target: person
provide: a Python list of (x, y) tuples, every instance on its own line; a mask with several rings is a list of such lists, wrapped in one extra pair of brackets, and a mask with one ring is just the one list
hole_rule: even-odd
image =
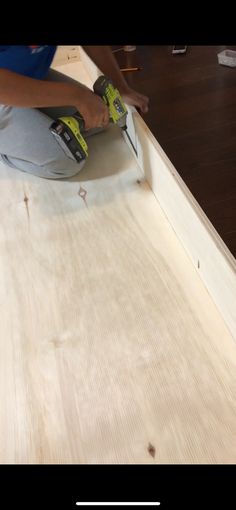
[[(84, 137), (98, 128), (105, 128), (109, 122), (109, 114), (108, 109), (103, 100), (82, 84), (50, 68), (57, 48), (56, 46), (43, 45), (45, 46), (0, 46), (0, 160), (11, 167), (45, 178), (58, 179), (73, 176), (80, 171), (85, 161), (79, 163), (70, 158), (65, 153), (49, 130), (52, 120), (64, 115), (71, 115), (78, 110), (84, 118), (85, 126)], [(125, 103), (139, 108), (144, 114), (148, 109), (148, 98), (128, 86), (122, 74), (109, 46), (83, 46), (84, 50), (104, 74), (111, 79), (120, 92)]]

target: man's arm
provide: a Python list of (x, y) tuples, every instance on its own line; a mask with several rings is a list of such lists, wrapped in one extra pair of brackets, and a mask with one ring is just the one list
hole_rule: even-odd
[(30, 78), (2, 68), (0, 70), (0, 104), (23, 107), (35, 107), (62, 106), (73, 105), (78, 100), (78, 96), (80, 96), (80, 90), (72, 84), (46, 81)]
[(101, 126), (105, 126), (109, 121), (109, 114), (108, 109), (102, 100), (91, 91), (78, 83), (69, 83), (39, 80), (27, 77), (0, 67), (0, 104), (11, 106), (22, 107), (35, 108), (55, 106), (74, 106), (82, 115), (85, 121), (85, 125), (86, 129)]
[(105, 75), (112, 80), (114, 84), (117, 88), (123, 97), (127, 104), (133, 105), (139, 107), (143, 113), (148, 112), (148, 98), (142, 94), (130, 88), (120, 70), (117, 62), (111, 50), (110, 46), (82, 46), (88, 55)]

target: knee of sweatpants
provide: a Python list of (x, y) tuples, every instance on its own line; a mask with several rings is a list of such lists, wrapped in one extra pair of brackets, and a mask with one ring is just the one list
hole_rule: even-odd
[[(56, 161), (54, 161), (45, 165), (41, 168), (41, 177), (49, 178), (54, 179), (60, 179), (73, 177), (81, 171), (86, 161), (78, 162), (67, 157)], [(39, 175), (39, 173), (36, 174)]]
[(58, 159), (53, 159), (52, 161), (48, 161), (42, 165), (35, 164), (34, 162), (22, 160), (17, 158), (13, 158), (2, 154), (2, 161), (9, 166), (19, 170), (42, 178), (51, 179), (58, 179), (69, 178), (75, 175), (80, 172), (84, 165), (86, 161), (86, 159), (79, 163), (67, 157), (66, 156)]

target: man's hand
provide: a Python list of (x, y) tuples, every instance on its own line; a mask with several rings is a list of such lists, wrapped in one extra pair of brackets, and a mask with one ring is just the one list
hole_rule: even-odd
[(120, 91), (120, 92), (125, 103), (136, 107), (140, 109), (142, 113), (147, 113), (148, 111), (148, 107), (149, 101), (148, 97), (130, 88), (127, 88), (124, 92)]
[(77, 104), (74, 105), (78, 110), (81, 114), (84, 120), (85, 124), (85, 130), (93, 128), (102, 127), (106, 127), (109, 122), (109, 112), (108, 108), (102, 99), (87, 88), (85, 88), (80, 91), (80, 98)]
[(118, 89), (124, 100), (128, 104), (136, 107), (141, 110), (142, 113), (146, 113), (148, 110), (148, 103), (149, 101), (147, 97), (143, 95), (129, 87), (124, 77), (112, 52), (111, 47), (107, 46), (84, 46), (84, 49), (89, 56), (103, 73), (112, 80), (114, 86)]

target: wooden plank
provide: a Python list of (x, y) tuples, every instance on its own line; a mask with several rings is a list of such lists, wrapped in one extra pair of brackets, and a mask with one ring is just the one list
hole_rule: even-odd
[[(0, 463), (189, 463), (234, 463), (236, 459), (235, 385), (236, 363), (236, 346), (222, 318), (149, 187), (142, 178), (142, 174), (118, 128), (114, 127), (90, 139), (90, 157), (83, 171), (70, 181), (49, 181), (37, 178), (0, 165), (2, 195), (0, 232), (1, 304), (0, 361)], [(86, 204), (78, 193), (81, 187), (86, 190)], [(29, 219), (24, 200), (25, 192), (28, 197)], [(149, 442), (155, 448), (154, 458), (150, 453)]]
[[(127, 125), (130, 136), (138, 153), (137, 160), (146, 178), (158, 201), (197, 270), (235, 339), (236, 338), (236, 261), (198, 203), (195, 199), (151, 132), (143, 120), (134, 108), (128, 107), (129, 113)], [(100, 72), (81, 47), (80, 51), (81, 59), (93, 82)], [(124, 139), (134, 154), (131, 146), (125, 134)]]
[(92, 85), (96, 80), (102, 73), (90, 58), (81, 46), (80, 45), (79, 51), (81, 60), (90, 78)]
[(133, 117), (136, 136), (135, 141), (138, 152), (138, 161), (151, 188), (174, 230), (198, 271), (210, 294), (217, 305), (231, 332), (236, 340), (236, 261), (216, 231), (174, 167), (140, 116), (134, 112)]
[[(0, 463), (236, 463), (236, 391), (236, 345), (219, 311), (203, 283), (201, 276), (183, 247), (117, 127), (113, 127), (89, 139), (89, 158), (82, 172), (68, 181), (47, 181), (18, 171), (0, 164), (1, 189), (0, 260), (1, 281), (0, 290), (1, 319), (0, 330)], [(150, 143), (150, 134), (139, 144), (146, 130), (135, 113), (133, 136), (148, 175), (151, 167), (145, 145)], [(80, 196), (81, 187), (86, 192), (85, 201)], [(24, 198), (26, 192), (28, 199), (28, 212)], [(163, 168), (158, 159), (157, 172)]]
[(90, 88), (92, 88), (92, 83), (89, 74), (81, 61), (77, 61), (75, 62), (70, 62), (66, 64), (61, 64), (54, 67), (55, 70), (72, 78), (76, 80)]
[(79, 61), (81, 60), (80, 55), (80, 47), (78, 46), (72, 46), (68, 45), (66, 46), (58, 46), (51, 67), (55, 68), (60, 65), (64, 65), (72, 62)]

